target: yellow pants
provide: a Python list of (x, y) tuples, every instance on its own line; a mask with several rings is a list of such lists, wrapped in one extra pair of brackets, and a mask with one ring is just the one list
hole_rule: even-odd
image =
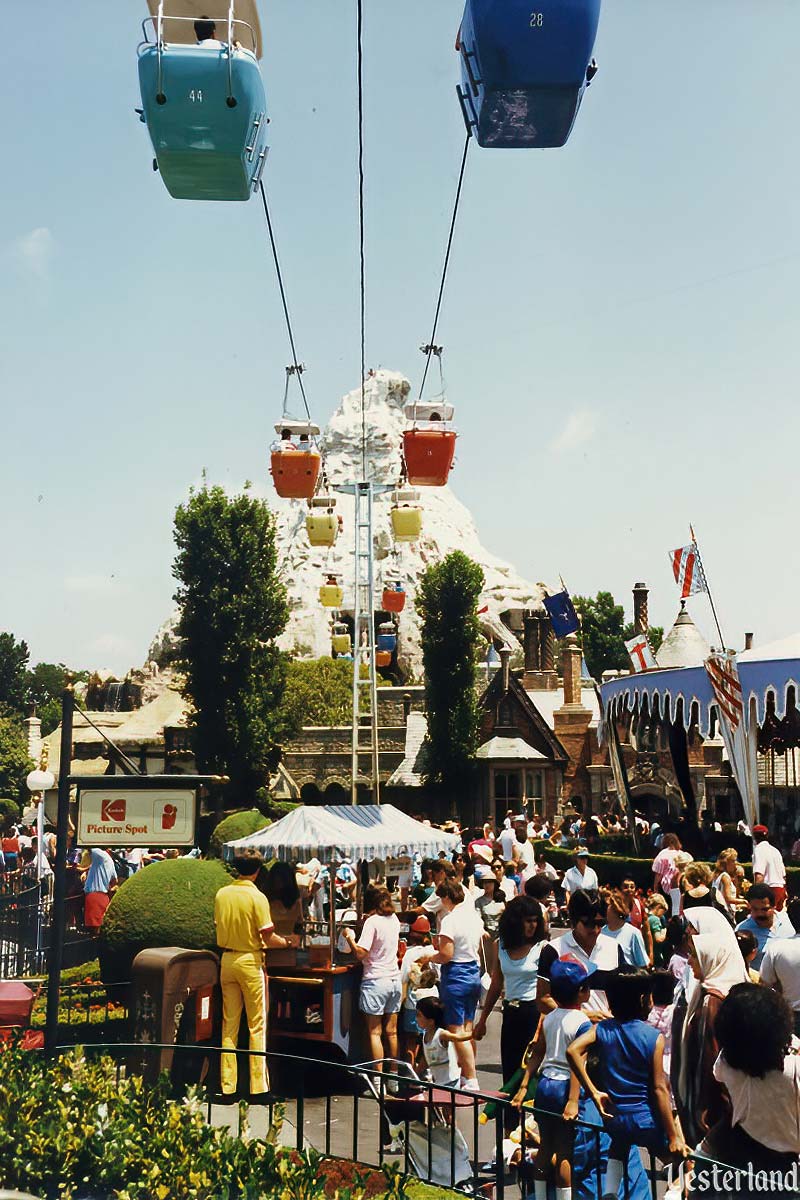
[[(236, 1050), (243, 1006), (246, 1012), (249, 1031), (250, 1050), (263, 1052), (266, 1047), (266, 1030), (267, 1016), (266, 979), (262, 964), (262, 952), (243, 952), (225, 951), (222, 957), (220, 980), (223, 1000), (222, 1043), (223, 1050)], [(223, 1052), (221, 1056), (221, 1089), (224, 1094), (234, 1094), (237, 1087), (237, 1066), (235, 1053)], [(265, 1057), (251, 1056), (250, 1061), (250, 1094), (268, 1091), (268, 1073)]]

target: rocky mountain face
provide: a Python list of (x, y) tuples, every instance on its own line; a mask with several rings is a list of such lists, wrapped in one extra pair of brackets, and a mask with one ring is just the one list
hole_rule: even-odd
[[(420, 628), (414, 605), (416, 585), (425, 568), (455, 550), (461, 550), (482, 566), (486, 582), (480, 605), (488, 608), (481, 618), (486, 635), (516, 650), (520, 644), (499, 618), (508, 608), (542, 609), (543, 586), (523, 580), (512, 566), (495, 557), (482, 545), (473, 517), (449, 487), (419, 489), (424, 510), (422, 536), (416, 544), (396, 544), (392, 538), (390, 492), (376, 499), (374, 508), (376, 608), (380, 608), (380, 592), (384, 582), (400, 579), (408, 592), (406, 606), (399, 618), (398, 664), (407, 675), (421, 677)], [(327, 572), (339, 574), (344, 591), (344, 611), (353, 607), (354, 500), (350, 495), (338, 495), (336, 508), (345, 525), (332, 549), (310, 547), (305, 528), (306, 502), (275, 500), (279, 557), (292, 611), (281, 642), (283, 648), (300, 657), (318, 657), (330, 653), (331, 612), (320, 605), (318, 592)], [(375, 482), (396, 485), (399, 476), (402, 441), (410, 384), (403, 375), (386, 370), (377, 370), (366, 381), (364, 423), (367, 441), (367, 472)], [(345, 396), (320, 437), (329, 481), (332, 486), (354, 482), (362, 477), (361, 450), (362, 419), (360, 387)], [(174, 615), (160, 628), (149, 652), (149, 659), (163, 663), (174, 640)]]

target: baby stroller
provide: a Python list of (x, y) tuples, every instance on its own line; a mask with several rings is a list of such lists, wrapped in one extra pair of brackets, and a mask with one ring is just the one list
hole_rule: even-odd
[(383, 1107), (392, 1143), (392, 1151), (401, 1156), (419, 1178), (434, 1185), (464, 1189), (463, 1185), (476, 1177), (466, 1140), (454, 1121), (454, 1107), (472, 1106), (474, 1099), (467, 1094), (455, 1095), (455, 1104), (452, 1092), (424, 1083), (410, 1064), (399, 1060), (386, 1059), (357, 1064), (365, 1068), (381, 1066), (386, 1073), (400, 1078), (388, 1079), (384, 1085), (379, 1072), (369, 1072), (364, 1076), (368, 1090)]
[(30, 1028), (32, 1009), (38, 993), (33, 991), (23, 983), (14, 981), (2, 981), (0, 985), (0, 1047), (20, 1036), (22, 1049), (41, 1049), (44, 1045), (44, 1033)]

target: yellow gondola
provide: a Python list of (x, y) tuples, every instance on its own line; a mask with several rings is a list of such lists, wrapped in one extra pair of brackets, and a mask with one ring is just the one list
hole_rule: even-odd
[(327, 608), (338, 609), (342, 607), (343, 599), (343, 590), (339, 583), (336, 575), (329, 574), (326, 578), (326, 582), (320, 586), (319, 593), (319, 598), (322, 605)]
[(394, 539), (398, 542), (409, 543), (417, 541), (422, 533), (422, 508), (419, 504), (419, 493), (412, 489), (400, 489), (392, 493), (391, 521)]
[(352, 639), (347, 625), (342, 622), (335, 622), (333, 626), (331, 642), (332, 648), (332, 652), (338, 655), (348, 654), (352, 653)]

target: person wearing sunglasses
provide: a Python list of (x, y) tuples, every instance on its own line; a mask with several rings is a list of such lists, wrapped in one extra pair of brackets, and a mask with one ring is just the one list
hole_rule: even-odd
[(618, 971), (622, 961), (618, 945), (613, 938), (602, 932), (606, 920), (603, 905), (585, 891), (579, 889), (571, 895), (568, 907), (570, 930), (544, 947), (539, 961), (537, 997), (540, 1013), (545, 1014), (556, 1006), (550, 994), (549, 981), (550, 968), (555, 961), (565, 958), (580, 962), (590, 974), (590, 997), (584, 1007), (591, 1020), (601, 1020), (608, 1016), (604, 984), (610, 974)]

